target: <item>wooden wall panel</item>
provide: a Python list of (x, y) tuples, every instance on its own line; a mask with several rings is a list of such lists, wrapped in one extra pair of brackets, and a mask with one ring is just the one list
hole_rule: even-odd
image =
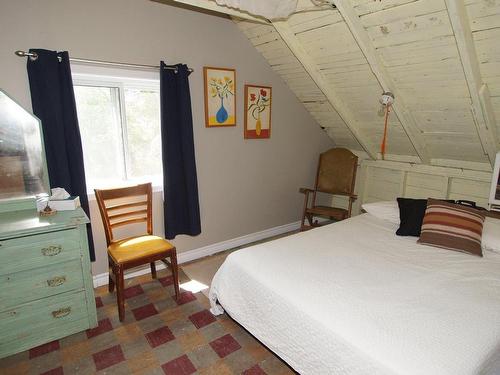
[(471, 200), (476, 201), (478, 205), (483, 207), (487, 207), (490, 187), (490, 183), (479, 181), (470, 180), (455, 178), (450, 180), (450, 188), (448, 196), (451, 199), (460, 200), (458, 199)]
[(402, 196), (409, 198), (430, 198), (465, 199), (475, 201), (483, 207), (487, 206), (491, 178), (492, 174), (488, 172), (439, 167), (392, 162), (362, 160), (359, 169), (365, 172), (358, 174), (356, 185), (360, 191), (355, 213), (360, 213), (362, 203), (368, 203), (377, 201), (392, 200)]
[[(374, 167), (369, 167), (365, 177), (364, 186), (364, 197), (362, 197), (362, 203), (391, 200), (398, 196), (401, 196), (402, 188), (402, 179), (404, 175), (403, 171), (393, 169), (389, 169)], [(363, 184), (361, 181), (357, 181), (357, 185)]]

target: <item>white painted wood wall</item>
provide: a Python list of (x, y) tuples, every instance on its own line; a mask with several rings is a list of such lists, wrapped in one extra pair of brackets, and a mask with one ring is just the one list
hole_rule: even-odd
[[(361, 204), (380, 201), (394, 200), (398, 197), (417, 198), (437, 198), (473, 200), (480, 206), (487, 207), (489, 193), (492, 174), (488, 172), (454, 168), (439, 167), (397, 162), (362, 160), (358, 168), (356, 184), (356, 191), (358, 199), (353, 209), (353, 214), (359, 214), (361, 210)], [(342, 207), (346, 207), (346, 201), (340, 197), (333, 197), (333, 203)]]

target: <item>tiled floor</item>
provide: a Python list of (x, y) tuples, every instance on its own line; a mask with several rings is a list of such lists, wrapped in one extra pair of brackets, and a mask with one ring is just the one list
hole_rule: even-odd
[[(126, 317), (123, 323), (118, 320), (115, 295), (107, 292), (107, 286), (96, 289), (96, 302), (99, 324), (96, 328), (82, 332), (0, 360), (0, 374), (44, 374), (48, 375), (67, 374), (194, 374), (289, 374), (294, 373), (284, 363), (227, 316), (214, 317), (208, 310), (209, 306), (208, 299), (201, 293), (184, 292), (177, 302), (173, 297), (172, 277), (164, 270), (158, 272), (158, 279), (153, 281), (149, 275), (126, 280)], [(181, 271), (181, 283), (189, 281), (186, 275)]]

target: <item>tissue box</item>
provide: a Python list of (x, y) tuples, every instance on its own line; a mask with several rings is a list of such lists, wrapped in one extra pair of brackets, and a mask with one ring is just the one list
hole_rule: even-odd
[[(74, 210), (80, 206), (80, 200), (78, 196), (71, 196), (67, 198), (59, 200), (49, 200), (49, 206), (54, 210), (59, 211)], [(37, 202), (37, 209), (40, 211), (44, 209), (47, 203), (46, 199), (45, 201), (41, 201)]]

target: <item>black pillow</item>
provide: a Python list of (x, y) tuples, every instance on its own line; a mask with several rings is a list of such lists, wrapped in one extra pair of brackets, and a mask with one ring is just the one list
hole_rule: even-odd
[(402, 236), (414, 236), (419, 237), (420, 235), (422, 223), (425, 212), (427, 205), (427, 199), (419, 199), (401, 198), (397, 198), (400, 214), (400, 226), (396, 232), (397, 235)]
[[(396, 232), (397, 235), (402, 236), (414, 236), (419, 237), (421, 232), (421, 228), (427, 205), (427, 199), (397, 198), (400, 214), (400, 226)], [(442, 200), (450, 203), (454, 203), (454, 200)]]

